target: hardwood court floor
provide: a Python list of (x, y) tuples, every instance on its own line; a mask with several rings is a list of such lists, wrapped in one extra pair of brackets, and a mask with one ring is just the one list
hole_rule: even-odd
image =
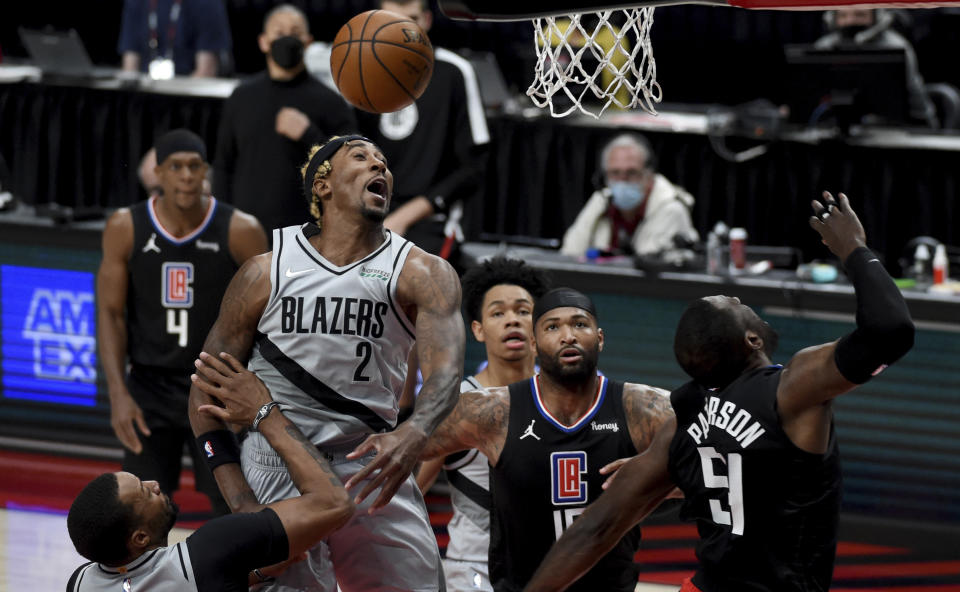
[[(0, 509), (0, 540), (0, 592), (61, 591), (73, 570), (84, 561), (73, 548), (66, 531), (66, 512), (72, 499), (84, 484), (101, 472), (119, 470), (117, 463), (0, 450)], [(879, 525), (846, 519), (842, 528), (832, 592), (960, 592), (960, 540), (955, 531), (926, 531), (911, 525)], [(674, 592), (695, 567), (694, 545), (696, 538), (695, 527), (677, 522), (674, 511), (668, 509), (653, 517), (643, 529), (642, 549), (636, 554), (642, 570), (636, 592)], [(185, 472), (175, 499), (181, 508), (182, 520), (171, 535), (171, 543), (181, 540), (201, 523), (209, 509), (207, 500), (193, 490), (192, 476)], [(446, 525), (450, 518), (449, 499), (440, 495), (427, 495), (431, 521), (441, 550), (445, 550), (448, 540)]]

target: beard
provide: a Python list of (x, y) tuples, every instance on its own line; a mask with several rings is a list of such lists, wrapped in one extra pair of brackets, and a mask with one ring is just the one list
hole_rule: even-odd
[(362, 217), (366, 220), (377, 223), (382, 223), (385, 219), (388, 213), (384, 210), (380, 210), (367, 207), (364, 207), (361, 212)]
[[(582, 383), (596, 375), (600, 347), (596, 347), (591, 350), (586, 350), (577, 346), (570, 346), (579, 351), (582, 357), (578, 363), (573, 365), (563, 363), (560, 359), (559, 350), (554, 356), (545, 356), (541, 351), (537, 352), (540, 359), (541, 372), (545, 373), (561, 383)], [(561, 348), (561, 351), (569, 348)]]
[(154, 520), (153, 528), (157, 539), (163, 546), (167, 546), (168, 536), (170, 531), (174, 526), (178, 517), (179, 509), (176, 503), (167, 495), (165, 510)]

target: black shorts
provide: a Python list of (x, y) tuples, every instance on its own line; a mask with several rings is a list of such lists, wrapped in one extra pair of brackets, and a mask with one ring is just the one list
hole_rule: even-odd
[(127, 379), (128, 390), (143, 412), (147, 424), (151, 431), (151, 436), (145, 436), (137, 430), (143, 449), (139, 455), (124, 448), (123, 470), (130, 472), (144, 480), (156, 480), (164, 492), (171, 494), (178, 489), (185, 445), (193, 461), (196, 489), (209, 497), (215, 514), (221, 515), (229, 512), (203, 454), (196, 444), (188, 419), (189, 374), (176, 373), (135, 365)]

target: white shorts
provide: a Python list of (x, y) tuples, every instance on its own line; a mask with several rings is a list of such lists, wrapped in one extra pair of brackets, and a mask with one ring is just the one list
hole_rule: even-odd
[[(357, 508), (353, 518), (344, 526), (310, 550), (307, 560), (290, 566), (268, 590), (272, 592), (310, 591), (315, 592), (336, 592), (338, 583), (343, 592), (415, 591), (432, 592), (445, 589), (436, 538), (430, 524), (425, 504), (412, 474), (388, 504), (371, 516), (366, 512), (377, 497), (379, 489), (370, 494)], [(241, 461), (244, 475), (261, 503), (269, 503), (299, 495), (282, 460), (259, 433), (250, 433), (243, 443)], [(349, 461), (344, 456), (361, 443), (362, 439), (336, 448), (321, 448), (335, 473), (344, 482), (372, 459), (373, 455)], [(357, 485), (356, 491), (362, 490), (362, 485)]]
[(475, 562), (444, 558), (443, 563), (443, 569), (446, 580), (446, 584), (448, 592), (470, 592), (477, 591), (494, 592), (489, 577), (488, 566), (486, 562)]

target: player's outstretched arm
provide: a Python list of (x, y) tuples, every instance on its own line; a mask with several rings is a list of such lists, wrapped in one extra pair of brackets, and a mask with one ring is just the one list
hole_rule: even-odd
[[(245, 363), (249, 358), (258, 321), (266, 305), (271, 287), (269, 276), (271, 254), (267, 253), (249, 259), (237, 272), (225, 292), (218, 317), (208, 335), (203, 348), (205, 352), (226, 352)], [(222, 493), (232, 512), (243, 511), (258, 503), (241, 472), (238, 458), (234, 460), (228, 456), (223, 464), (214, 467), (214, 475)], [(190, 421), (195, 436), (201, 437), (212, 433), (227, 438), (227, 426), (218, 418), (197, 412), (200, 406), (216, 402), (194, 384), (191, 388), (188, 408)]]
[(650, 513), (674, 487), (668, 472), (669, 447), (676, 429), (676, 420), (670, 417), (657, 432), (652, 443), (647, 450), (626, 463), (619, 471), (617, 477), (606, 490), (563, 534), (553, 546), (524, 590), (528, 592), (557, 592), (565, 589), (590, 569), (604, 555), (611, 550), (628, 531)]
[(376, 457), (346, 483), (348, 490), (378, 470), (356, 497), (357, 504), (380, 486), (381, 492), (371, 507), (371, 512), (387, 503), (410, 474), (419, 458), (428, 438), (455, 406), (458, 399), (464, 358), (465, 334), (460, 308), (461, 295), (459, 277), (446, 261), (415, 248), (408, 256), (398, 281), (397, 291), (398, 301), (408, 318), (415, 319), (417, 352), (424, 382), (418, 397), (413, 415), (393, 432), (369, 436), (348, 458), (357, 458), (373, 450), (377, 451)]
[[(287, 536), (290, 556), (295, 557), (347, 522), (353, 513), (354, 507), (347, 493), (327, 462), (316, 448), (288, 418), (274, 405), (256, 426), (284, 461), (301, 496), (268, 505), (280, 518)], [(272, 402), (269, 391), (261, 381), (234, 357), (226, 353), (220, 353), (220, 359), (204, 352), (197, 364), (197, 373), (193, 376), (194, 385), (205, 394), (222, 402), (224, 407), (211, 404), (199, 406), (198, 413), (216, 420), (251, 427), (262, 406)]]
[(779, 411), (788, 433), (790, 422), (871, 378), (875, 374), (901, 357), (913, 346), (914, 328), (909, 311), (901, 293), (878, 259), (865, 245), (865, 233), (845, 194), (840, 193), (837, 201), (829, 192), (824, 192), (822, 202), (814, 200), (812, 204), (814, 214), (809, 221), (811, 227), (821, 235), (823, 243), (842, 261), (855, 290), (857, 302), (856, 330), (837, 341), (805, 349), (795, 354), (783, 371), (777, 394)]
[(421, 454), (422, 459), (441, 457), (463, 450), (478, 448), (488, 458), (491, 464), (496, 464), (506, 439), (509, 416), (509, 391), (507, 387), (495, 387), (482, 391), (471, 391), (462, 393), (454, 409), (434, 432), (428, 441)]

